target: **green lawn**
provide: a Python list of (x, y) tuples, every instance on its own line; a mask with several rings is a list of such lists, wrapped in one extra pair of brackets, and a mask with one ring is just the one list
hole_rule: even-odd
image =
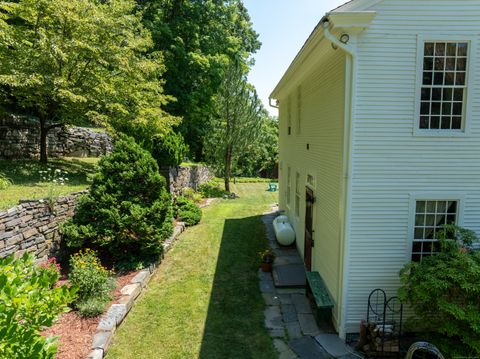
[(11, 180), (14, 184), (0, 191), (0, 210), (8, 208), (17, 204), (20, 199), (37, 199), (46, 197), (49, 192), (49, 184), (42, 182), (39, 172), (47, 167), (54, 169), (60, 169), (68, 172), (68, 183), (63, 186), (57, 186), (55, 194), (62, 195), (77, 191), (82, 190), (88, 187), (87, 174), (94, 172), (95, 164), (98, 160), (97, 158), (80, 158), (76, 159), (70, 158), (65, 158), (61, 159), (51, 159), (46, 167), (35, 160), (19, 160), (15, 161), (5, 160), (0, 160), (0, 172)]
[(107, 359), (125, 359), (138, 358), (147, 359), (176, 358), (195, 359), (263, 358), (268, 359), (277, 357), (270, 338), (264, 326), (264, 303), (258, 287), (258, 252), (267, 247), (261, 214), (277, 201), (277, 195), (266, 191), (267, 185), (263, 183), (234, 185), (231, 189), (241, 197), (234, 200), (221, 200), (204, 209), (204, 216), (200, 224), (187, 230), (166, 257), (149, 285), (148, 291), (139, 300), (115, 335), (114, 344), (108, 354)]

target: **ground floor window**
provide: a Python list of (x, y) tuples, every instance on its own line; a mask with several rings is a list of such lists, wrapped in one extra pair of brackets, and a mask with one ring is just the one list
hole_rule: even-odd
[(458, 201), (444, 200), (416, 200), (415, 220), (414, 235), (412, 253), (412, 261), (420, 262), (424, 257), (429, 256), (438, 251), (438, 244), (435, 239), (437, 231), (441, 230), (441, 226), (448, 224), (456, 224), (458, 215)]
[(295, 213), (298, 218), (300, 215), (300, 190), (301, 186), (300, 181), (300, 175), (297, 171), (296, 175), (295, 192)]

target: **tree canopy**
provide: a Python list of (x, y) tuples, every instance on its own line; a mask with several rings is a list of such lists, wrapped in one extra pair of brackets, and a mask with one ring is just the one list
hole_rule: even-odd
[(144, 25), (151, 30), (156, 50), (163, 52), (167, 71), (164, 73), (166, 93), (176, 98), (176, 102), (170, 102), (166, 107), (171, 114), (182, 117), (183, 121), (179, 128), (190, 148), (191, 153), (196, 160), (202, 159), (204, 151), (204, 137), (216, 110), (213, 100), (216, 95), (226, 69), (232, 61), (238, 62), (247, 67), (250, 62), (250, 56), (260, 48), (257, 34), (253, 29), (248, 12), (240, 0), (136, 0), (144, 10)]
[(250, 155), (250, 150), (255, 147), (262, 133), (263, 122), (267, 116), (254, 88), (246, 81), (246, 74), (240, 63), (234, 63), (228, 69), (220, 87), (219, 94), (215, 97), (216, 115), (209, 128), (209, 135), (206, 140), (206, 147), (207, 161), (214, 166), (218, 174), (224, 177), (226, 192), (230, 191), (229, 185), (231, 176), (240, 157)]
[(108, 0), (104, 1), (88, 0), (20, 0), (0, 3), (0, 60), (2, 64), (0, 68), (0, 103), (36, 116), (41, 129), (41, 159), (46, 162), (46, 135), (50, 129), (59, 125), (92, 122), (104, 124), (139, 138), (145, 137), (178, 123), (178, 119), (166, 113), (163, 109), (173, 98), (163, 93), (163, 82), (161, 76), (165, 69), (161, 55), (157, 52), (150, 51), (153, 44), (149, 31), (142, 25), (141, 16), (136, 10), (134, 0)]

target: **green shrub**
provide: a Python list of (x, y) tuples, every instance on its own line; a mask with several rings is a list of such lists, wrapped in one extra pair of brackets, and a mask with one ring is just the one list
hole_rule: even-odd
[(200, 185), (199, 188), (200, 193), (206, 198), (220, 198), (227, 194), (228, 194), (223, 188), (222, 190), (221, 184), (218, 182), (214, 180), (210, 180)]
[(106, 268), (102, 266), (96, 252), (89, 249), (85, 249), (71, 256), (70, 261), (70, 266), (69, 281), (78, 288), (77, 294), (79, 302), (85, 300), (95, 297), (106, 298), (110, 298), (110, 291), (113, 289), (109, 281), (111, 274)]
[(93, 317), (99, 316), (105, 311), (108, 301), (103, 298), (96, 297), (92, 297), (85, 300), (80, 300), (76, 302), (76, 307), (80, 316), (88, 318)]
[(185, 223), (186, 226), (191, 226), (195, 225), (199, 223), (202, 217), (202, 210), (191, 200), (185, 197), (180, 196), (176, 198), (176, 210), (177, 218)]
[(169, 166), (175, 167), (180, 165), (185, 157), (188, 151), (188, 146), (185, 144), (183, 136), (179, 133), (176, 133), (172, 130), (168, 130), (165, 134), (159, 135), (155, 137), (154, 141), (152, 154), (160, 167)]
[(25, 254), (22, 258), (18, 259), (11, 257), (0, 259), (0, 358), (40, 358), (53, 359), (56, 352), (55, 340), (51, 338), (46, 338), (40, 334), (46, 327), (50, 327), (60, 313), (68, 311), (67, 304), (75, 299), (75, 289), (69, 289), (65, 286), (58, 287), (54, 286), (59, 278), (59, 272), (53, 268), (52, 263), (45, 266), (36, 266), (34, 256)]
[(115, 148), (112, 153), (103, 157), (98, 163), (98, 171), (92, 178), (92, 183), (89, 193), (81, 197), (73, 219), (63, 224), (62, 229), (67, 246), (74, 248), (88, 247), (93, 248), (115, 261), (119, 261), (134, 258), (149, 260), (156, 260), (161, 254), (163, 249), (161, 244), (173, 231), (171, 198), (166, 189), (166, 180), (158, 173), (158, 165), (148, 151), (144, 150), (130, 138), (124, 137), (115, 143)]
[(11, 184), (12, 186), (12, 181), (7, 177), (4, 174), (0, 173), (0, 190), (1, 190), (8, 188)]
[(476, 238), (475, 234), (471, 231), (449, 225), (435, 237), (440, 241), (440, 252), (432, 256), (424, 258), (420, 263), (410, 262), (400, 272), (402, 286), (399, 291), (399, 297), (413, 308), (416, 316), (407, 323), (417, 331), (433, 334), (429, 339), (448, 357), (465, 356), (480, 356), (480, 253), (472, 251), (468, 248)]
[(202, 194), (196, 191), (192, 188), (184, 188), (182, 192), (182, 196), (193, 201), (193, 202), (197, 203), (201, 202), (201, 201), (203, 198)]

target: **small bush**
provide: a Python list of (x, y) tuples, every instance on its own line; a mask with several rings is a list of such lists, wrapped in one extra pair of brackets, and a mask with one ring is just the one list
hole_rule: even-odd
[(94, 317), (100, 315), (105, 311), (108, 301), (103, 298), (93, 297), (94, 298), (89, 298), (85, 300), (80, 300), (76, 302), (76, 307), (80, 315), (87, 318)]
[(115, 282), (112, 277), (110, 272), (106, 268), (102, 266), (96, 252), (88, 248), (73, 255), (70, 259), (70, 270), (69, 281), (77, 288), (78, 298), (75, 304), (81, 315), (90, 316), (95, 316), (102, 313), (106, 304), (111, 298), (110, 293), (115, 287)]
[(149, 152), (143, 149), (130, 138), (124, 137), (116, 142), (114, 151), (110, 154), (102, 157), (98, 165), (98, 172), (92, 177), (93, 181), (89, 193), (81, 197), (73, 219), (63, 224), (61, 228), (67, 245), (72, 248), (93, 248), (101, 252), (102, 257), (107, 256), (116, 262), (132, 257), (153, 261), (159, 258), (163, 249), (162, 245), (163, 240), (169, 237), (173, 230), (172, 219), (171, 197), (166, 188), (166, 181), (159, 173), (158, 165)]
[(153, 149), (152, 154), (157, 161), (158, 165), (161, 167), (169, 166), (174, 167), (179, 166), (185, 157), (188, 151), (188, 146), (185, 144), (183, 136), (179, 133), (176, 133), (172, 130), (168, 130), (165, 134), (156, 136), (154, 140)]
[(221, 188), (221, 184), (214, 180), (210, 180), (199, 186), (199, 190), (202, 195), (206, 198), (222, 198), (224, 195), (228, 194), (225, 190)]
[(193, 202), (198, 203), (203, 199), (203, 197), (201, 193), (197, 192), (192, 188), (184, 188), (182, 192), (182, 196), (193, 201)]
[(12, 181), (4, 175), (5, 174), (0, 173), (0, 190), (3, 190), (7, 188), (11, 185), (12, 185)]
[(451, 225), (443, 227), (436, 237), (439, 241), (441, 251), (432, 256), (424, 258), (420, 263), (411, 262), (401, 270), (400, 275), (402, 286), (399, 291), (399, 297), (411, 306), (416, 314), (415, 318), (410, 319), (409, 326), (432, 336), (431, 340), (447, 357), (480, 356), (480, 253), (472, 251), (469, 247), (476, 238), (474, 232)]
[(65, 286), (57, 287), (55, 285), (60, 276), (55, 264), (49, 264), (42, 266), (36, 266), (34, 256), (26, 254), (18, 260), (11, 257), (0, 260), (0, 358), (32, 358), (53, 359), (56, 352), (55, 340), (41, 335), (41, 331), (51, 326), (60, 313), (68, 311), (67, 304), (73, 301), (75, 297), (75, 290)]
[(186, 226), (191, 226), (195, 225), (199, 223), (202, 217), (202, 211), (194, 202), (187, 198), (181, 196), (176, 198), (176, 208), (177, 218), (185, 223)]

